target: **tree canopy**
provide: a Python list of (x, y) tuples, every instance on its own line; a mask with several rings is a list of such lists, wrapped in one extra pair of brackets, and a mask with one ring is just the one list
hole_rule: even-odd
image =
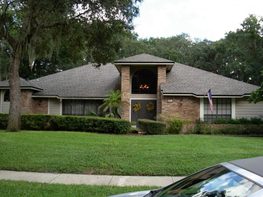
[(19, 130), (20, 127), (21, 95), (19, 80), (19, 73), (20, 65), (26, 62), (29, 67), (33, 68), (36, 59), (51, 58), (54, 51), (58, 52), (62, 45), (71, 52), (72, 58), (77, 56), (81, 59), (87, 59), (92, 62), (105, 63), (110, 60), (116, 53), (119, 47), (118, 35), (123, 33), (132, 27), (132, 18), (138, 14), (138, 3), (142, 0), (124, 0), (120, 1), (116, 0), (112, 1), (98, 0), (78, 0), (74, 1), (68, 0), (41, 0), (37, 1), (33, 0), (0, 0), (0, 37), (1, 45), (5, 46), (10, 60), (9, 65), (10, 103), (8, 130)]

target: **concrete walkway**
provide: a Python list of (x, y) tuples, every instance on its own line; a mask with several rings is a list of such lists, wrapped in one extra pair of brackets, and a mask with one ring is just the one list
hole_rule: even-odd
[(8, 180), (23, 181), (43, 183), (56, 184), (73, 184), (80, 185), (78, 184), (91, 185), (97, 185), (120, 186), (155, 186), (160, 187), (165, 186), (179, 180), (183, 178), (183, 177), (159, 176), (126, 176), (104, 175), (96, 175), (74, 174), (70, 174), (48, 173), (26, 172), (18, 171), (12, 171), (0, 170), (0, 180)]

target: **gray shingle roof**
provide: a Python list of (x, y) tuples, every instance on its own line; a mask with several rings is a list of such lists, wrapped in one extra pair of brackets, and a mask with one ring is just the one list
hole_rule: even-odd
[(161, 89), (164, 94), (190, 94), (198, 96), (205, 96), (208, 90), (211, 89), (213, 95), (224, 96), (242, 96), (250, 93), (260, 87), (253, 85), (236, 80), (232, 79), (216, 74), (199, 69), (185, 65), (177, 63), (176, 62), (169, 74), (168, 72), (167, 83), (161, 85)]
[[(38, 91), (41, 91), (42, 89), (40, 87), (33, 83), (22, 78), (20, 78), (20, 85), (21, 89), (30, 89)], [(0, 81), (0, 89), (9, 89), (9, 81), (7, 80), (3, 81)]]
[(125, 58), (118, 60), (114, 62), (115, 64), (126, 63), (166, 63), (173, 64), (174, 62), (170, 60), (162, 58), (147, 54), (143, 53), (144, 54), (141, 54)]
[(112, 64), (107, 64), (100, 67), (96, 68), (90, 64), (78, 67), (58, 73), (39, 78), (31, 81), (32, 82), (43, 88), (43, 91), (33, 95), (38, 96), (57, 96), (65, 98), (99, 98), (104, 97), (112, 90), (119, 88), (120, 84), (120, 75), (116, 67)]

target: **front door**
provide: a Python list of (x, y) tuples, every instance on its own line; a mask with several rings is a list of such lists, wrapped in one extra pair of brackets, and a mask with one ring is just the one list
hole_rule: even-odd
[(150, 119), (155, 120), (156, 118), (156, 100), (145, 100), (141, 99), (143, 100), (131, 100), (131, 121), (133, 122), (137, 122), (138, 119)]

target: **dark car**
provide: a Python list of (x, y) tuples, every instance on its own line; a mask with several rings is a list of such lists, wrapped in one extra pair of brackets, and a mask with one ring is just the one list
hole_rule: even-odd
[(213, 166), (191, 175), (179, 181), (160, 189), (151, 191), (144, 191), (115, 195), (110, 197), (263, 197), (263, 156), (254, 158), (237, 160), (223, 163)]

